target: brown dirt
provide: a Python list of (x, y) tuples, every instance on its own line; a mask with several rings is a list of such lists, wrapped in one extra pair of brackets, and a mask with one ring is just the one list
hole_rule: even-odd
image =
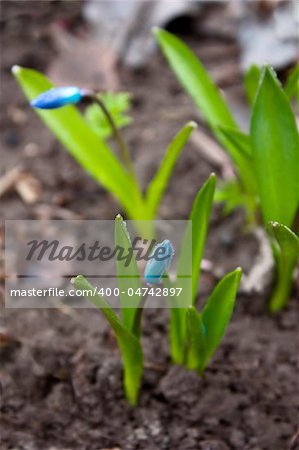
[[(240, 297), (228, 333), (202, 380), (195, 374), (169, 364), (167, 341), (167, 311), (147, 310), (144, 319), (144, 345), (147, 364), (140, 396), (140, 405), (135, 409), (128, 406), (123, 398), (121, 382), (121, 366), (114, 340), (104, 319), (92, 310), (75, 310), (70, 314), (56, 310), (5, 310), (2, 315), (3, 324), (11, 337), (1, 348), (1, 450), (95, 450), (119, 448), (123, 450), (261, 450), (288, 450), (292, 436), (296, 433), (298, 413), (297, 348), (297, 324), (298, 304), (293, 300), (287, 309), (273, 319), (265, 313), (265, 297)], [(110, 219), (119, 211), (112, 197), (89, 178), (59, 145), (29, 108), (10, 74), (11, 65), (18, 64), (46, 71), (49, 63), (56, 55), (49, 24), (63, 16), (73, 31), (81, 28), (80, 2), (26, 2), (2, 1), (1, 38), (2, 50), (1, 73), (1, 121), (2, 127), (1, 174), (18, 164), (30, 172), (42, 183), (42, 193), (38, 205), (59, 206), (73, 212), (84, 213), (85, 218)], [(170, 139), (187, 120), (198, 118), (189, 100), (181, 91), (161, 56), (155, 54), (146, 69), (138, 73), (120, 69), (120, 87), (134, 94), (133, 126), (125, 130), (125, 136), (132, 150), (139, 175), (146, 184), (152, 175)], [(214, 212), (205, 256), (226, 271), (240, 264), (248, 271), (256, 251), (256, 244), (252, 236), (243, 234), (243, 218), (240, 212), (223, 220), (217, 207)], [(179, 161), (160, 211), (162, 218), (186, 218), (196, 190), (215, 168), (201, 159), (190, 143)], [(191, 35), (187, 38), (209, 67), (221, 68), (225, 58), (225, 47), (233, 42)], [(13, 191), (1, 200), (1, 217), (23, 219), (41, 217), (41, 208), (25, 205)], [(213, 286), (210, 277), (204, 274), (201, 283), (201, 300)], [(239, 83), (225, 89), (227, 95), (240, 91)], [(208, 51), (212, 44), (217, 47), (216, 56)], [(22, 120), (16, 120), (16, 110), (23, 112)], [(231, 58), (235, 63), (237, 55), (233, 52)]]

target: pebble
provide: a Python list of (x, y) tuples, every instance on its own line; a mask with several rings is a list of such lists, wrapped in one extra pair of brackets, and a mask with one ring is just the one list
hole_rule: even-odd
[(24, 153), (25, 157), (30, 158), (36, 157), (40, 152), (40, 147), (35, 143), (31, 142), (31, 143), (26, 144), (24, 148)]

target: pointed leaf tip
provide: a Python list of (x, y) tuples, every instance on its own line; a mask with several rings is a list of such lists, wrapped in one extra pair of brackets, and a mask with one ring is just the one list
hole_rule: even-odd
[(152, 27), (152, 32), (154, 35), (158, 35), (161, 30), (161, 28), (156, 26)]
[(82, 278), (83, 280), (83, 276), (81, 275), (77, 275), (76, 277), (72, 277), (70, 281), (70, 282), (73, 286), (76, 282), (81, 280)]
[[(142, 202), (140, 198), (140, 192), (110, 148), (91, 128), (87, 122), (76, 108), (69, 104), (67, 107), (52, 111), (35, 110), (38, 114), (58, 139), (89, 174), (91, 175), (118, 199), (125, 211), (130, 213), (134, 218), (136, 210)], [(14, 70), (14, 76), (29, 101), (46, 91), (52, 88), (53, 84), (44, 76), (36, 70), (21, 67)], [(101, 164), (98, 164), (98, 151), (101, 155)]]
[(13, 65), (11, 69), (11, 71), (14, 75), (18, 75), (16, 74), (20, 73), (21, 69), (22, 69), (21, 66), (17, 65)]
[(193, 129), (197, 129), (198, 127), (197, 123), (194, 121), (189, 121), (187, 124), (187, 126), (191, 127)]
[(213, 172), (212, 171), (209, 177), (209, 180), (215, 180), (216, 182), (217, 178), (217, 177), (215, 173)]
[(243, 271), (241, 267), (237, 267), (235, 270), (235, 273), (239, 275), (239, 280), (241, 278)]
[(270, 82), (274, 83), (280, 88), (282, 88), (281, 83), (274, 69), (271, 65), (267, 64), (269, 65), (265, 65), (263, 71), (264, 71), (262, 81), (263, 83), (267, 78), (270, 79)]
[(266, 227), (269, 232), (271, 233), (274, 229), (278, 229), (280, 225), (280, 223), (276, 221), (269, 221)]
[(264, 222), (267, 223), (272, 220), (276, 220), (289, 226), (293, 223), (298, 205), (298, 178), (297, 174), (298, 160), (298, 132), (294, 114), (275, 72), (271, 67), (267, 66), (263, 70), (252, 113), (251, 122), (251, 134), (253, 168), (257, 182), (257, 189), (260, 201)]

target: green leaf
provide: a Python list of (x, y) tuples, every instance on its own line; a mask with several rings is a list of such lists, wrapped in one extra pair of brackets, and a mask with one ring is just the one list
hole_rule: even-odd
[(218, 130), (223, 135), (226, 140), (226, 146), (231, 157), (235, 165), (237, 170), (236, 170), (239, 177), (243, 186), (247, 192), (252, 195), (256, 195), (256, 184), (254, 174), (252, 155), (251, 143), (250, 136), (238, 130), (226, 127), (222, 127)]
[(239, 167), (240, 158), (243, 158), (243, 162), (247, 163), (251, 161), (252, 155), (251, 143), (250, 136), (239, 130), (234, 128), (228, 127), (219, 127), (219, 131), (224, 135), (230, 145), (228, 151), (234, 163)]
[(232, 315), (238, 288), (242, 272), (240, 268), (228, 274), (217, 284), (208, 300), (207, 301), (202, 312), (202, 321), (205, 332), (205, 353), (201, 363), (200, 371), (204, 370), (205, 367), (217, 349), (224, 335)]
[[(254, 223), (257, 207), (257, 188), (253, 164), (251, 144), (250, 136), (238, 130), (226, 127), (221, 127), (220, 130), (226, 140), (226, 146), (231, 157), (234, 163), (239, 182), (239, 186), (236, 185), (236, 190), (238, 191), (239, 195), (231, 199), (228, 196), (227, 200), (229, 204), (228, 208), (231, 212), (237, 205), (242, 205), (246, 211), (247, 221)], [(226, 194), (229, 194), (230, 190), (226, 190)]]
[(187, 359), (186, 364), (187, 368), (191, 370), (195, 370), (199, 371), (199, 374), (202, 375), (202, 363), (205, 357), (205, 346), (206, 348), (205, 337), (206, 331), (202, 321), (201, 315), (193, 306), (187, 310), (186, 318), (187, 322), (187, 347), (186, 351)]
[(268, 225), (268, 231), (272, 240), (274, 257), (276, 262), (276, 283), (270, 300), (269, 307), (271, 312), (274, 313), (281, 310), (288, 302), (292, 285), (293, 277), (295, 268), (298, 261), (299, 253), (299, 238), (289, 228), (282, 224), (275, 222), (270, 222)]
[(93, 303), (103, 314), (109, 323), (115, 333), (117, 341), (121, 354), (124, 367), (124, 387), (128, 401), (134, 406), (137, 402), (139, 389), (143, 372), (143, 354), (141, 345), (137, 337), (132, 334), (123, 324), (111, 308), (109, 304), (99, 295), (95, 291), (95, 287), (90, 284), (81, 274), (71, 280), (74, 287), (80, 291), (84, 290), (93, 292), (92, 296), (87, 295), (87, 299)]
[(134, 334), (139, 337), (140, 335), (140, 319), (136, 324), (136, 317), (139, 309), (138, 306), (140, 302), (140, 296), (128, 296), (128, 288), (133, 288), (134, 292), (142, 287), (139, 273), (135, 257), (132, 251), (132, 245), (126, 224), (121, 216), (119, 214), (115, 220), (115, 246), (124, 249), (124, 255), (131, 253), (132, 258), (128, 265), (126, 265), (127, 261), (118, 259), (116, 261), (116, 271), (118, 279), (118, 283), (120, 292), (121, 306), (121, 311), (122, 323)]
[(255, 99), (261, 73), (261, 68), (256, 65), (252, 65), (248, 70), (245, 75), (244, 83), (245, 85), (245, 89), (249, 104), (253, 105)]
[(168, 148), (157, 172), (148, 187), (146, 196), (147, 208), (148, 213), (151, 218), (155, 216), (158, 207), (176, 162), (179, 156), (190, 136), (192, 132), (197, 126), (194, 122), (189, 122), (184, 126), (171, 142)]
[(240, 184), (237, 179), (229, 179), (228, 181), (222, 182), (216, 190), (214, 198), (214, 203), (224, 202), (224, 206), (223, 211), (225, 215), (229, 214), (238, 207), (244, 207), (244, 204), (246, 204), (246, 199), (244, 193), (241, 188)]
[(280, 223), (276, 222), (270, 222), (268, 225), (268, 230), (270, 235), (276, 242), (278, 246), (278, 251), (282, 254), (293, 260), (297, 260), (298, 256), (299, 248), (299, 239), (294, 232), (284, 225)]
[(185, 292), (186, 296), (190, 295), (194, 302), (197, 294), (200, 275), (201, 262), (203, 255), (205, 243), (214, 196), (216, 183), (216, 176), (212, 173), (209, 178), (196, 195), (189, 218), (190, 222), (187, 226), (182, 242), (180, 253), (178, 259), (178, 266), (177, 275), (184, 274), (186, 266), (190, 258), (189, 251), (189, 245), (186, 244), (190, 239), (190, 234), (192, 237), (192, 293)]
[[(118, 128), (122, 128), (132, 123), (132, 118), (126, 114), (131, 105), (131, 94), (123, 92), (117, 93), (108, 92), (110, 93), (99, 94), (99, 96), (112, 116), (115, 123)], [(107, 118), (100, 107), (95, 104), (86, 108), (85, 115), (86, 120), (96, 133), (103, 139), (109, 138), (113, 132)]]
[(265, 223), (274, 220), (289, 226), (293, 223), (298, 206), (299, 190), (298, 176), (299, 158), (299, 140), (294, 115), (287, 99), (279, 84), (274, 72), (267, 66), (263, 71), (259, 89), (253, 110), (251, 122), (251, 134), (253, 154), (253, 159), (262, 211)]
[(183, 308), (174, 307), (170, 307), (170, 312), (169, 335), (169, 342), (171, 358), (174, 364), (184, 364), (185, 355), (186, 327), (186, 315), (187, 309)]
[(191, 305), (192, 299), (189, 300), (190, 294), (189, 284), (191, 280), (181, 279), (172, 284), (170, 283), (165, 287), (171, 287), (182, 288), (182, 295), (179, 297), (169, 297), (169, 312), (170, 316), (169, 331), (169, 342), (171, 358), (174, 364), (184, 364), (186, 357), (186, 315), (188, 308)]
[(218, 130), (219, 126), (226, 126), (236, 128), (238, 127), (225, 101), (217, 87), (197, 57), (188, 46), (184, 44), (181, 40), (165, 30), (154, 28), (155, 36), (161, 48), (178, 79), (187, 92), (191, 96), (198, 107), (204, 114), (208, 123), (218, 136)]
[[(65, 106), (65, 107), (49, 111), (37, 110), (35, 111), (59, 140), (68, 150), (72, 155), (87, 171), (91, 175), (116, 197), (132, 217), (141, 206), (141, 196), (134, 182), (106, 144), (99, 137), (88, 125), (86, 121), (74, 106)], [(14, 66), (13, 71), (14, 75), (28, 99), (31, 100), (43, 92), (53, 87), (53, 85), (47, 78), (37, 71)]]
[[(216, 176), (213, 173), (199, 191), (194, 201), (188, 224), (185, 230), (178, 258), (177, 277), (175, 287), (183, 287), (184, 296), (185, 300), (184, 307), (173, 305), (170, 309), (170, 328), (169, 332), (171, 356), (174, 363), (183, 364), (185, 357), (186, 331), (186, 315), (188, 308), (195, 302), (197, 294), (200, 274), (200, 269), (208, 226), (213, 200), (216, 182)], [(192, 271), (192, 280), (181, 277), (188, 273), (191, 267)], [(190, 241), (192, 246), (192, 257), (190, 257)], [(174, 297), (171, 302), (175, 302)]]
[(287, 79), (286, 84), (284, 88), (285, 93), (289, 101), (295, 96), (299, 104), (299, 62), (292, 70), (289, 75)]
[[(169, 302), (169, 313), (170, 317), (169, 324), (169, 340), (170, 352), (172, 363), (177, 364), (183, 364), (185, 356), (185, 347), (186, 319), (185, 321), (186, 313), (187, 308), (182, 308), (180, 300), (177, 296), (167, 298)], [(168, 276), (163, 279), (163, 283), (164, 287), (169, 289), (177, 286), (174, 281), (173, 283)]]

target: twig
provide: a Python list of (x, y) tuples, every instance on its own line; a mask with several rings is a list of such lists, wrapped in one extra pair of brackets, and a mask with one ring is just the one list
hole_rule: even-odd
[(298, 428), (295, 434), (292, 439), (290, 444), (288, 450), (296, 450), (297, 447), (298, 449), (299, 443), (299, 428)]
[(0, 198), (4, 195), (9, 191), (14, 188), (15, 185), (20, 176), (22, 169), (19, 167), (14, 167), (14, 168), (5, 173), (0, 179)]
[(190, 138), (190, 142), (201, 155), (204, 159), (217, 168), (220, 169), (223, 178), (227, 180), (234, 177), (234, 173), (229, 158), (221, 147), (211, 138), (203, 131), (199, 129), (195, 129)]

